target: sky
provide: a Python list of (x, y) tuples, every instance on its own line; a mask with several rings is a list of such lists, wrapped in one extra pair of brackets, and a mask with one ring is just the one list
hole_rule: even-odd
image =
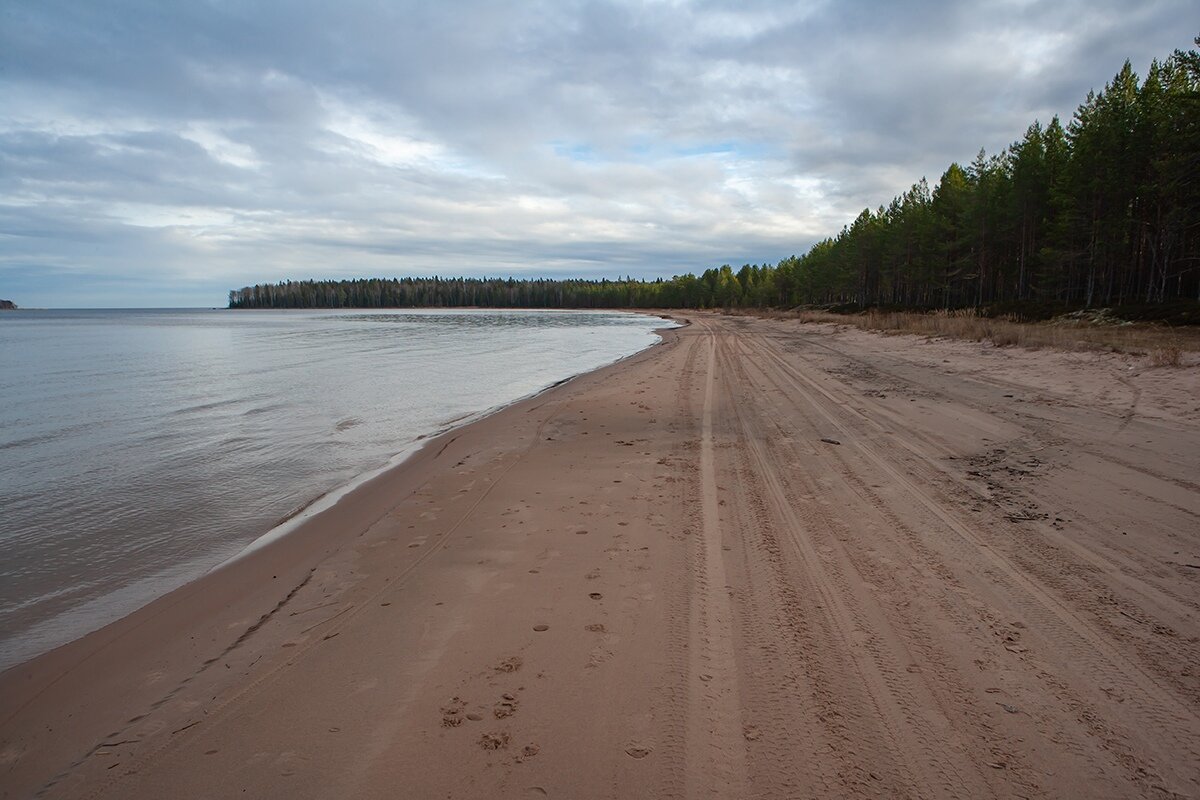
[(1194, 0), (996, 0), (992, 2), (717, 2), (601, 0), (390, 2), (0, 0), (0, 296), (27, 307), (224, 306), (229, 288), (288, 279), (433, 275), (655, 278), (730, 264), (776, 262), (836, 233), (864, 208), (882, 205), (925, 175), (933, 184), (950, 163), (1003, 150), (1035, 119), (1069, 118), (1089, 89), (1101, 89), (1128, 58), (1139, 75), (1177, 48), (1189, 49), (1200, 25)]

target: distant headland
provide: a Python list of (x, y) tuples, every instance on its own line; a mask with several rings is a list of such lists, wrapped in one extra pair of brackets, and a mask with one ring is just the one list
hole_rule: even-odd
[(0, 299), (0, 310), (17, 310), (18, 307), (13, 301)]

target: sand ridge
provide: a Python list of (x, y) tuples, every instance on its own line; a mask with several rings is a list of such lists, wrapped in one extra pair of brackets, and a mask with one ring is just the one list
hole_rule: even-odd
[(696, 313), (662, 345), (457, 430), (279, 541), (99, 632), (0, 676), (0, 793), (7, 797), (202, 797), (1188, 797), (1200, 794), (1200, 524), (1200, 418), (1194, 405), (1200, 368), (1156, 372), (1125, 356), (1022, 351)]

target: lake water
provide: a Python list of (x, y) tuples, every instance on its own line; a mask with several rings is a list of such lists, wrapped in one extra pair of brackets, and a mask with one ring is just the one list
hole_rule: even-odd
[(0, 313), (0, 670), (117, 619), (234, 555), (305, 505), (415, 451), (419, 438), (467, 421), (569, 377), (625, 357), (658, 341), (653, 329), (671, 324), (649, 316), (608, 312), (538, 311), (227, 311), (221, 310), (24, 311)]

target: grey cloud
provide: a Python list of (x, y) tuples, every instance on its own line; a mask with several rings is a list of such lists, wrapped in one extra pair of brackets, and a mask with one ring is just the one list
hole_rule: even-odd
[(1115, 2), (849, 3), (568, 1), (518, 4), (474, 0), (452, 3), (55, 2), (7, 2), (0, 10), (0, 286), (16, 286), (54, 303), (66, 275), (100, 304), (143, 284), (146, 298), (217, 304), (228, 286), (292, 276), (429, 273), (666, 275), (721, 263), (775, 261), (838, 229), (863, 207), (880, 205), (923, 175), (934, 181), (950, 160), (970, 160), (982, 145), (993, 152), (1019, 137), (1033, 117), (1069, 116), (1088, 88), (1101, 86), (1128, 56), (1141, 71), (1151, 58), (1191, 44), (1183, 0), (1158, 0), (1129, 9)]

